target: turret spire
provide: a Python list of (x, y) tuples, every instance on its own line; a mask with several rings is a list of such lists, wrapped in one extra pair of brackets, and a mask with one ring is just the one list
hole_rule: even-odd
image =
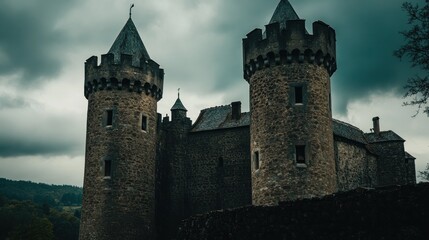
[(184, 119), (186, 118), (186, 114), (187, 110), (183, 104), (180, 99), (180, 88), (178, 88), (178, 97), (176, 101), (170, 110), (171, 110), (172, 116), (172, 120), (175, 121), (179, 119)]
[(178, 97), (176, 101), (172, 107), (171, 110), (172, 111), (176, 110), (187, 111), (187, 110), (184, 106), (180, 99), (180, 88), (178, 88)]
[(113, 53), (115, 57), (115, 62), (118, 62), (121, 54), (125, 54), (132, 55), (132, 63), (136, 66), (140, 66), (140, 59), (143, 58), (147, 60), (151, 59), (136, 28), (131, 18), (131, 10), (134, 5), (133, 3), (130, 8), (130, 17), (124, 26), (111, 47), (108, 53)]
[(278, 22), (280, 25), (281, 30), (286, 28), (286, 21), (289, 20), (298, 20), (300, 19), (297, 14), (288, 0), (281, 0), (278, 5), (269, 23), (272, 24), (270, 23)]

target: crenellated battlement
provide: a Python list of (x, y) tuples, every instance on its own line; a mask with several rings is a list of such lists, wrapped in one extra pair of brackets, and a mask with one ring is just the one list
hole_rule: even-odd
[(140, 61), (140, 66), (135, 67), (132, 63), (132, 55), (125, 54), (121, 54), (119, 63), (115, 63), (113, 53), (109, 53), (101, 56), (101, 62), (98, 66), (98, 58), (95, 56), (90, 57), (85, 63), (85, 81), (84, 94), (86, 98), (93, 92), (104, 90), (126, 90), (140, 93), (144, 92), (148, 95), (150, 94), (158, 101), (162, 98), (162, 94), (164, 78), (164, 70), (154, 61), (150, 59), (148, 60), (143, 57)]
[(323, 65), (328, 71), (331, 76), (336, 71), (336, 45), (335, 30), (321, 21), (317, 21), (313, 23), (313, 34), (308, 34), (305, 28), (305, 20), (288, 20), (286, 26), (286, 30), (281, 30), (279, 23), (275, 22), (266, 26), (266, 31), (264, 36), (261, 29), (255, 29), (248, 34), (243, 40), (243, 54), (244, 78), (248, 81), (257, 70), (281, 64), (289, 64), (293, 62), (301, 63), (306, 62), (319, 65)]

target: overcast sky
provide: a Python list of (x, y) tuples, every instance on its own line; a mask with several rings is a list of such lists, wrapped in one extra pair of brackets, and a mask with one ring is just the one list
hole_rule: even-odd
[[(0, 0), (0, 177), (58, 184), (69, 184), (82, 186), (83, 180), (87, 102), (83, 95), (84, 61), (93, 55), (99, 56), (107, 52), (128, 18), (128, 10), (132, 1), (112, 0)], [(177, 96), (177, 88), (181, 87), (181, 98), (193, 122), (203, 108), (228, 104), (233, 101), (242, 100), (244, 110), (248, 110), (248, 84), (242, 77), (242, 38), (255, 28), (263, 28), (269, 21), (279, 0), (157, 0), (153, 1), (134, 1), (133, 20), (150, 55), (166, 71), (163, 98), (158, 104), (158, 112), (167, 115)], [(417, 158), (416, 165), (418, 170), (422, 170), (429, 161), (429, 139), (428, 116), (421, 114), (411, 119), (416, 109), (412, 107), (402, 107), (403, 86), (408, 76), (418, 73), (406, 60), (400, 61), (393, 56), (393, 51), (403, 45), (403, 38), (398, 32), (407, 28), (407, 17), (401, 8), (402, 0), (365, 0), (355, 1), (333, 0), (290, 0), (300, 18), (306, 19), (307, 29), (311, 33), (311, 23), (320, 19), (334, 28), (337, 34), (337, 71), (332, 78), (332, 94), (335, 118), (351, 123), (367, 133), (372, 126), (372, 117), (379, 116), (382, 130), (393, 130), (406, 140), (406, 150)], [(423, 4), (424, 0), (414, 0), (410, 2)]]

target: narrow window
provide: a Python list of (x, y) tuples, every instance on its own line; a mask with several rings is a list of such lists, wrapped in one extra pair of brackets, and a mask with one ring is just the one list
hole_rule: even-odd
[(144, 131), (147, 131), (147, 117), (144, 115), (142, 115), (141, 129)]
[(111, 175), (111, 161), (109, 160), (105, 160), (104, 163), (104, 176), (106, 177), (110, 177)]
[(222, 157), (219, 157), (218, 162), (218, 167), (223, 167), (224, 166), (224, 162)]
[(303, 87), (301, 86), (296, 86), (295, 89), (295, 104), (302, 104), (303, 102)]
[(296, 157), (296, 163), (299, 164), (303, 164), (307, 163), (305, 161), (305, 145), (296, 145), (295, 153)]
[(113, 120), (113, 110), (106, 110), (106, 126), (112, 126)]
[(254, 154), (254, 169), (257, 170), (258, 170), (260, 166), (259, 159), (259, 151), (255, 151)]

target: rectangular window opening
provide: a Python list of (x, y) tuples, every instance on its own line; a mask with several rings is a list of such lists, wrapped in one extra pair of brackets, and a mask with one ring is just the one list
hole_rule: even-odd
[(294, 146), (296, 147), (295, 151), (296, 159), (296, 163), (299, 164), (304, 164), (306, 163), (305, 156), (305, 145), (298, 145)]
[(110, 177), (111, 175), (111, 161), (109, 160), (105, 160), (104, 163), (104, 176), (106, 177)]
[(303, 87), (301, 86), (296, 86), (295, 89), (295, 104), (302, 104), (303, 102)]
[(258, 170), (260, 166), (259, 151), (255, 151), (254, 154), (254, 169), (257, 170)]
[(113, 110), (106, 110), (106, 126), (112, 126), (113, 120)]
[(141, 128), (143, 131), (147, 131), (147, 117), (143, 115), (142, 116)]

